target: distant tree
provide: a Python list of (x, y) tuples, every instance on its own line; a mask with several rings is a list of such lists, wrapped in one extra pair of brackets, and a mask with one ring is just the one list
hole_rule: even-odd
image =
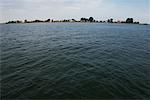
[(93, 22), (94, 20), (93, 16), (92, 18), (91, 16), (89, 19), (89, 22)]
[(50, 22), (50, 19), (48, 19), (44, 22)]
[(22, 23), (22, 21), (17, 20), (16, 23)]
[(81, 22), (85, 22), (85, 18), (81, 18), (80, 20)]
[(113, 23), (113, 19), (111, 17), (110, 22)]
[(72, 22), (78, 22), (74, 19), (72, 19)]
[(44, 22), (40, 20), (39, 20), (35, 20), (32, 22)]
[(133, 18), (127, 18), (126, 23), (133, 23)]
[(24, 19), (24, 23), (27, 23), (29, 21), (25, 20)]
[(139, 22), (134, 22), (134, 24), (139, 24)]
[(107, 22), (109, 23), (113, 23), (113, 19), (111, 18), (112, 19), (108, 19)]
[(80, 21), (83, 22), (88, 22), (89, 19), (85, 18), (81, 18)]
[(18, 23), (15, 21), (9, 21), (8, 24), (11, 23)]
[(82, 21), (84, 19), (82, 18), (79, 20)]

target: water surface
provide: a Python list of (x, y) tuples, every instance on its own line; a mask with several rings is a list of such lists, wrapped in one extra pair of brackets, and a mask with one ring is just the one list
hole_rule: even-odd
[(15, 98), (44, 99), (51, 98), (55, 99), (59, 98), (61, 99), (65, 98), (88, 99), (116, 98), (150, 98), (150, 28), (148, 24), (147, 26), (141, 25), (119, 24), (109, 24), (87, 23), (35, 23), (31, 24), (0, 24), (0, 32), (1, 64), (1, 92), (2, 98)]

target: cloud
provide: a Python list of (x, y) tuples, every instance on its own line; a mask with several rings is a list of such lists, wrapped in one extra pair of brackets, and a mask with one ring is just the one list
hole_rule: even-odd
[(133, 17), (137, 20), (141, 21), (146, 22), (149, 20), (150, 15), (149, 14), (150, 8), (149, 0), (0, 0), (0, 11), (1, 13), (0, 17), (0, 21), (5, 21), (19, 19), (23, 20), (24, 19), (32, 19), (30, 20), (37, 18), (41, 19), (50, 18), (58, 19), (67, 18), (75, 18), (79, 19), (81, 17), (88, 17), (92, 16), (98, 19), (102, 19), (103, 20), (111, 17), (117, 19), (124, 19), (127, 17)]
[(10, 0), (1, 0), (0, 3), (1, 8), (14, 9), (21, 9), (30, 7), (31, 9), (33, 8), (46, 7), (44, 6), (48, 7), (52, 7), (50, 6), (55, 7), (59, 7), (57, 6), (62, 7), (67, 7), (74, 6), (72, 7), (80, 6), (84, 6), (88, 5), (91, 6), (93, 4), (97, 4), (101, 2), (103, 0), (88, 0), (90, 1), (84, 0), (12, 0), (14, 1)]

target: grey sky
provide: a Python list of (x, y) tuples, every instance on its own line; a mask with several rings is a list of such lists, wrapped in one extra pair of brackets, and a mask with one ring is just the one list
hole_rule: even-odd
[(82, 17), (88, 17), (92, 16), (97, 19), (100, 20), (105, 20), (109, 18), (113, 18), (116, 20), (124, 20), (128, 17), (132, 17), (137, 21), (143, 22), (150, 23), (150, 0), (0, 0), (0, 22), (5, 22), (11, 20), (22, 20), (26, 19), (30, 20), (37, 19), (49, 19), (47, 18), (54, 19), (61, 19), (66, 18), (64, 19), (73, 18), (78, 19)]

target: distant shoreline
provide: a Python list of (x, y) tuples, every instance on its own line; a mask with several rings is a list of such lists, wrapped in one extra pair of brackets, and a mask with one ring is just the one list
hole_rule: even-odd
[(22, 21), (18, 20), (14, 21), (9, 21), (4, 24), (8, 24), (23, 23), (111, 23), (126, 24), (134, 24), (145, 25), (149, 25), (146, 23), (141, 23), (136, 21), (135, 22), (133, 18), (128, 18), (124, 21), (120, 20), (116, 21), (112, 21), (114, 20), (111, 18), (107, 20), (96, 20), (92, 17), (88, 17), (90, 18), (82, 18), (79, 20), (74, 19), (70, 19), (56, 20), (52, 19), (42, 20), (36, 20), (38, 19), (31, 21), (26, 20)]
[(1, 24), (31, 24), (35, 23), (33, 24), (38, 23), (36, 24), (40, 23), (38, 24), (43, 23), (81, 23), (82, 24), (89, 23), (94, 24), (92, 23), (103, 24), (121, 24), (128, 25), (126, 24), (135, 25), (150, 25), (150, 24), (144, 23), (135, 24), (133, 23), (110, 23), (104, 22), (106, 23), (96, 22), (34, 22), (30, 23), (0, 23)]

